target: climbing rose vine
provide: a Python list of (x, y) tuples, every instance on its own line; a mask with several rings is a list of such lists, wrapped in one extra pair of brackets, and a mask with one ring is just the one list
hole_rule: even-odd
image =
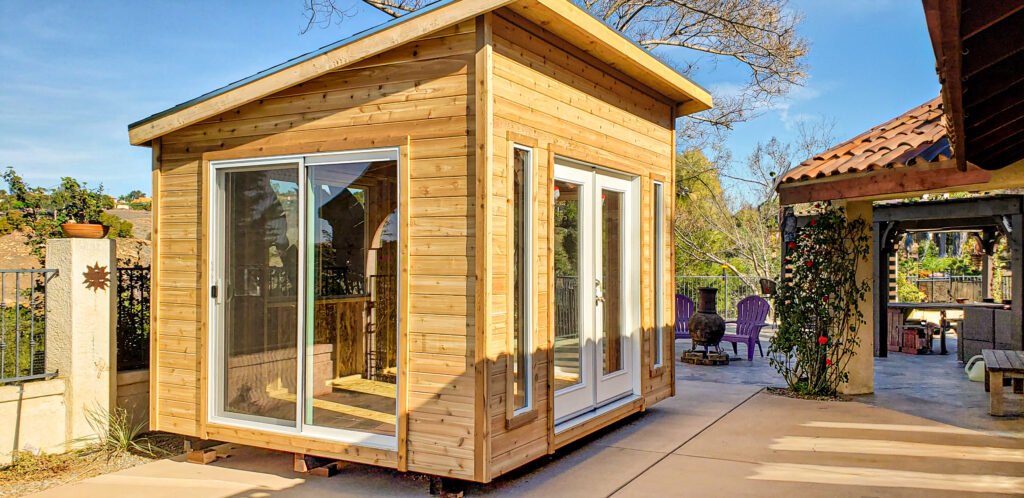
[(775, 313), (781, 321), (778, 332), (769, 344), (770, 363), (784, 378), (790, 389), (800, 393), (814, 395), (835, 395), (840, 384), (848, 380), (847, 366), (859, 343), (856, 332), (859, 325), (866, 323), (859, 307), (870, 289), (869, 278), (857, 280), (858, 264), (868, 264), (870, 243), (866, 223), (861, 219), (847, 220), (845, 209), (827, 204), (815, 206), (809, 223), (797, 233), (795, 240), (787, 243), (788, 252), (784, 262), (791, 270), (791, 277), (782, 279), (774, 298)]

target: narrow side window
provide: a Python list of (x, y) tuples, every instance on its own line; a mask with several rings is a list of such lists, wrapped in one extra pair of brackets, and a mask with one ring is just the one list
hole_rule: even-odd
[(655, 340), (654, 344), (656, 352), (654, 358), (654, 368), (660, 367), (663, 363), (664, 355), (664, 258), (664, 236), (663, 231), (664, 227), (663, 212), (663, 183), (654, 182), (652, 194), (653, 212), (653, 239), (654, 249), (653, 253), (654, 261), (654, 298)]
[(532, 256), (532, 226), (531, 185), (533, 157), (532, 149), (515, 145), (513, 149), (513, 207), (511, 211), (514, 230), (513, 253), (515, 264), (511, 269), (514, 286), (512, 369), (513, 373), (511, 398), (514, 413), (528, 411), (531, 407), (532, 390), (530, 373), (532, 362)]

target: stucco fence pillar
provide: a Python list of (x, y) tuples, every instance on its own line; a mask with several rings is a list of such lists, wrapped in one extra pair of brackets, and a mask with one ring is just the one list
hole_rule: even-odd
[[(864, 320), (858, 327), (856, 333), (859, 340), (859, 344), (853, 357), (847, 365), (849, 380), (839, 386), (839, 391), (845, 394), (868, 394), (874, 392), (874, 340), (873, 299), (872, 294), (876, 292), (888, 292), (888, 289), (872, 289), (858, 305)], [(848, 220), (860, 219), (864, 221), (865, 227), (865, 235), (872, 241), (873, 206), (871, 201), (848, 201), (844, 203)], [(873, 268), (874, 248), (871, 247), (865, 259), (858, 262), (856, 277), (858, 282), (867, 281), (873, 285)]]
[(110, 239), (51, 239), (46, 242), (46, 267), (58, 270), (57, 274), (48, 284), (46, 294), (46, 362), (48, 371), (58, 371), (58, 379), (65, 379), (65, 440), (68, 450), (84, 439), (96, 435), (97, 430), (90, 424), (89, 411), (101, 413), (114, 411), (116, 395), (116, 279), (115, 242)]

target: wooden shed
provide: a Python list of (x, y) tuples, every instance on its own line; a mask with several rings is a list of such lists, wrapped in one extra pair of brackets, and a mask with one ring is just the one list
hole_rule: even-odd
[(674, 394), (672, 221), (674, 182), (674, 123), (677, 117), (711, 107), (709, 94), (567, 0), (447, 0), (299, 57), (128, 126), (131, 144), (152, 147), (154, 200), (151, 375), (151, 428), (190, 436), (485, 482)]

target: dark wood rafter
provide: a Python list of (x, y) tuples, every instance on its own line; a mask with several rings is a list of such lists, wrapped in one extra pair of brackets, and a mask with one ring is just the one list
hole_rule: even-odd
[(1024, 158), (1024, 119), (1019, 118), (1024, 110), (1024, 3), (995, 0), (923, 0), (926, 18), (937, 63), (949, 133), (958, 167), (965, 168), (968, 161), (989, 170), (1003, 168)]
[(1005, 0), (972, 0), (965, 5), (963, 22), (961, 24), (960, 32), (966, 40), (1014, 14), (1024, 11), (1024, 3), (1009, 2)]
[[(997, 22), (979, 31), (972, 37), (961, 37), (964, 55), (962, 70), (963, 78), (968, 79), (979, 73), (992, 67), (1024, 49), (1024, 10), (1019, 10)], [(973, 18), (970, 13), (976, 9), (972, 9), (963, 13), (961, 24)]]
[[(889, 289), (889, 259), (900, 236), (906, 232), (973, 231), (972, 237), (979, 239), (986, 254), (986, 266), (983, 273), (984, 285), (991, 286), (991, 257), (994, 252), (998, 236), (1006, 237), (1011, 254), (1011, 271), (1013, 275), (1022, 275), (1024, 270), (1024, 245), (1024, 197), (1007, 195), (982, 198), (967, 198), (874, 207), (873, 215), (874, 285), (873, 306), (876, 343), (875, 353), (879, 358), (887, 355), (889, 294), (878, 289)], [(1017, 324), (1022, 324), (1021, 317), (1024, 308), (1024, 279), (1014, 277), (1011, 281), (1011, 309)], [(1024, 333), (1018, 326), (1018, 334)]]

